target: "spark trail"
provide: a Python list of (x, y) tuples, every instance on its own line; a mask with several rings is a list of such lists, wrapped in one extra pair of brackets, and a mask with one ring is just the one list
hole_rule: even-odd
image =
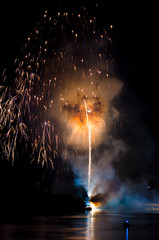
[(89, 159), (88, 174), (88, 196), (90, 196), (90, 188), (91, 174), (91, 167), (92, 163), (91, 152), (91, 127), (89, 124), (88, 128), (89, 134)]
[[(23, 159), (23, 156), (28, 152), (30, 163), (35, 162), (43, 167), (47, 167), (58, 168), (54, 164), (56, 157), (65, 154), (66, 163), (71, 162), (73, 166), (78, 173), (84, 187), (88, 189), (88, 196), (96, 183), (94, 166), (98, 161), (94, 155), (95, 164), (93, 166), (92, 159), (92, 147), (95, 153), (98, 145), (102, 144), (108, 129), (113, 126), (113, 122), (118, 116), (118, 111), (113, 106), (112, 101), (119, 93), (122, 88), (122, 82), (113, 77), (113, 70), (114, 60), (111, 53), (112, 47), (111, 34), (113, 34), (112, 25), (107, 24), (105, 29), (99, 24), (96, 14), (98, 10), (96, 5), (94, 5), (95, 9), (89, 12), (89, 6), (82, 6), (68, 11), (64, 8), (50, 16), (50, 11), (45, 10), (43, 17), (28, 36), (19, 56), (15, 60), (11, 70), (3, 70), (3, 80), (4, 86), (0, 87), (0, 153), (3, 157), (14, 164), (19, 158)], [(89, 165), (85, 158), (88, 158), (88, 147), (89, 149)], [(94, 178), (90, 177), (94, 169)], [(6, 88), (7, 84), (12, 85)], [(86, 164), (81, 164), (82, 160)]]
[(92, 149), (91, 144), (91, 124), (89, 120), (89, 115), (88, 115), (91, 111), (91, 110), (87, 108), (87, 106), (86, 101), (84, 101), (86, 113), (87, 125), (88, 131), (89, 147), (89, 157), (88, 172), (88, 197), (90, 194), (90, 189), (91, 173), (92, 160), (91, 156), (91, 147)]

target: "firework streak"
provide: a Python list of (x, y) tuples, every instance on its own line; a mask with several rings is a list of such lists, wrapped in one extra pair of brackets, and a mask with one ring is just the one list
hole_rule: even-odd
[[(107, 130), (106, 125), (109, 126), (110, 119), (109, 114), (109, 108), (111, 100), (115, 97), (122, 87), (122, 83), (113, 78), (113, 60), (111, 54), (112, 43), (107, 33), (112, 31), (112, 25), (104, 29), (98, 26), (95, 16), (91, 16), (87, 10), (83, 5), (78, 11), (59, 12), (53, 17), (49, 16), (49, 12), (45, 11), (42, 21), (38, 23), (28, 37), (19, 57), (15, 60), (13, 68), (14, 74), (8, 74), (7, 69), (3, 73), (4, 85), (13, 85), (5, 88), (1, 85), (0, 94), (0, 111), (1, 149), (2, 155), (14, 164), (15, 159), (18, 158), (19, 150), (17, 144), (21, 144), (23, 155), (29, 149), (31, 157), (31, 162), (36, 161), (40, 164), (53, 167), (56, 155), (61, 154), (66, 150), (65, 158), (67, 159), (67, 148), (71, 146), (72, 150), (79, 154), (81, 150), (88, 152), (89, 148), (88, 189), (91, 181), (91, 147), (95, 148), (101, 141), (103, 132)], [(115, 117), (116, 111), (112, 109)]]

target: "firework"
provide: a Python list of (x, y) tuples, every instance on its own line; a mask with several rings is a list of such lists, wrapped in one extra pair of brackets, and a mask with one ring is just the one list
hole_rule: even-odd
[[(112, 43), (106, 29), (97, 27), (96, 17), (89, 14), (86, 7), (82, 6), (78, 11), (59, 12), (53, 17), (49, 15), (45, 10), (42, 22), (38, 24), (28, 36), (20, 55), (14, 62), (15, 75), (15, 79), (10, 79), (5, 72), (3, 73), (4, 82), (12, 81), (12, 89), (9, 87), (5, 89), (1, 87), (0, 110), (0, 119), (2, 150), (4, 155), (14, 163), (15, 159), (15, 151), (18, 156), (17, 142), (18, 143), (23, 141), (31, 146), (31, 162), (35, 161), (39, 164), (54, 167), (54, 160), (57, 154), (62, 154), (70, 145), (77, 153), (80, 148), (85, 151), (89, 149), (88, 188), (91, 180), (91, 148), (97, 146), (101, 141), (104, 132), (109, 124), (109, 106), (111, 101), (122, 87), (122, 83), (117, 80), (112, 78), (113, 72), (113, 60), (111, 54)], [(113, 29), (112, 25), (107, 28)]]
[(89, 114), (91, 111), (91, 110), (87, 108), (87, 105), (85, 101), (86, 116), (87, 120), (88, 133), (89, 143), (89, 157), (88, 172), (88, 197), (89, 195), (89, 190), (91, 178), (91, 167), (92, 163), (91, 154), (91, 123), (89, 119)]
[[(11, 159), (12, 164), (14, 164), (15, 153), (17, 145), (18, 140), (18, 138), (21, 142), (23, 138), (26, 142), (27, 140), (27, 134), (26, 132), (27, 128), (23, 121), (21, 113), (21, 107), (23, 103), (23, 97), (21, 93), (22, 92), (16, 91), (15, 93), (10, 90), (8, 94), (8, 90), (7, 88), (3, 91), (2, 92), (0, 102), (0, 113), (1, 119), (0, 117), (1, 135), (1, 146), (3, 154), (3, 156), (7, 158), (9, 160)], [(3, 89), (2, 86), (1, 89)]]

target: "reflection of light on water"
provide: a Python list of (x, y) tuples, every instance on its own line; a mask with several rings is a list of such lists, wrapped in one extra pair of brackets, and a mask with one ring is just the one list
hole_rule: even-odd
[(126, 228), (126, 240), (128, 240), (128, 228)]
[(90, 212), (87, 219), (88, 223), (87, 228), (87, 239), (92, 239), (93, 240), (94, 238), (94, 225), (93, 221), (94, 221), (92, 213)]
[[(89, 212), (87, 219), (88, 223), (87, 228), (87, 239), (90, 240), (95, 240), (94, 235), (94, 228), (96, 219), (95, 216), (97, 213), (101, 211), (101, 209), (96, 208), (93, 203), (90, 203), (91, 208), (92, 207), (92, 211)], [(91, 206), (93, 205), (93, 207)]]

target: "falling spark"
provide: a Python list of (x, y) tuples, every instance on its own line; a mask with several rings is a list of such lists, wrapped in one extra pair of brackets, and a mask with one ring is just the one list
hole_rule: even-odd
[(92, 164), (91, 151), (91, 127), (89, 124), (88, 128), (89, 132), (89, 160), (88, 175), (88, 196), (90, 196), (90, 189), (91, 175), (91, 168)]
[(15, 59), (13, 68), (15, 77), (11, 80), (5, 69), (3, 75), (3, 83), (11, 82), (12, 87), (0, 87), (0, 153), (14, 165), (21, 147), (25, 155), (25, 146), (28, 145), (31, 149), (31, 163), (36, 162), (43, 167), (45, 166), (54, 168), (54, 161), (57, 155), (62, 155), (64, 149), (71, 145), (73, 151), (79, 154), (78, 148), (89, 151), (88, 176), (88, 192), (90, 192), (91, 178), (92, 168), (92, 149), (100, 143), (104, 129), (106, 129), (106, 115), (108, 115), (108, 107), (111, 100), (118, 93), (122, 86), (117, 82), (117, 87), (113, 88), (113, 80), (111, 83), (112, 67), (112, 58), (110, 53), (111, 45), (111, 40), (107, 35), (106, 29), (97, 29), (98, 24), (95, 16), (91, 16), (87, 11), (86, 7), (82, 7), (78, 12), (64, 11), (58, 12), (52, 17), (48, 16), (49, 11), (45, 11), (43, 14), (42, 22), (38, 24), (26, 39), (26, 42), (22, 48), (20, 57)]
[(90, 189), (91, 173), (91, 167), (92, 163), (91, 154), (91, 126), (89, 118), (89, 115), (88, 115), (91, 111), (91, 110), (87, 108), (86, 100), (85, 102), (84, 100), (86, 114), (87, 122), (88, 131), (89, 147), (89, 156), (88, 171), (88, 197), (90, 194)]

